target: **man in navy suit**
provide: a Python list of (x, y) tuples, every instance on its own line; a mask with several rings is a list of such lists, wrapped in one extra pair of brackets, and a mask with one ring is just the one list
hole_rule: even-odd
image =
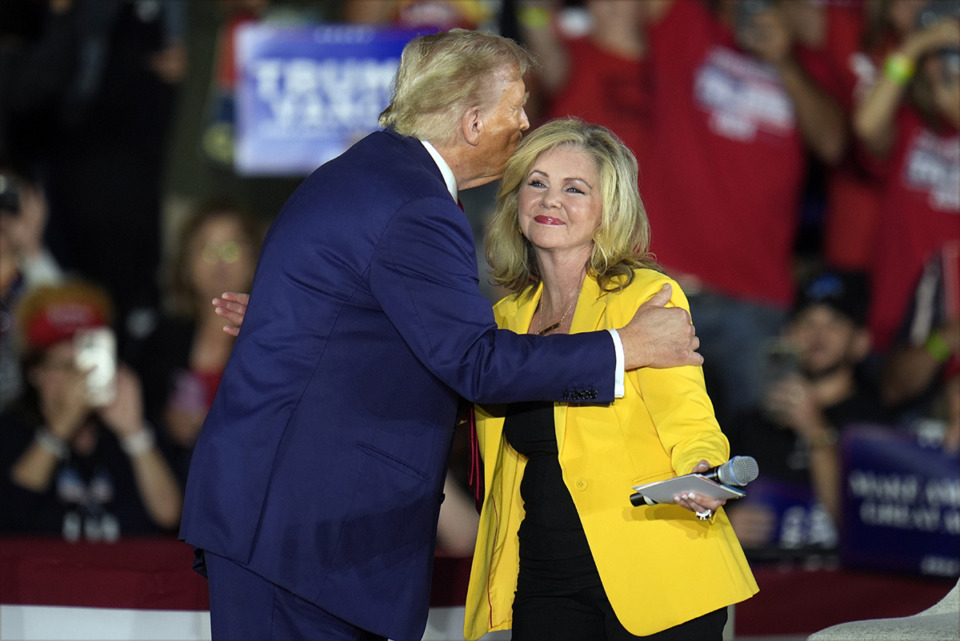
[(622, 330), (551, 337), (521, 336), (496, 328), (489, 302), (479, 292), (473, 234), (457, 203), (457, 191), (495, 181), (529, 124), (524, 109), (526, 94), (522, 76), (532, 61), (524, 50), (508, 39), (478, 32), (458, 30), (416, 38), (404, 50), (392, 102), (380, 117), (384, 130), (371, 134), (309, 176), (281, 210), (264, 244), (241, 332), (195, 450), (186, 490), (181, 537), (196, 548), (209, 580), (213, 639), (420, 639), (427, 619), (437, 519), (459, 400), (501, 402), (528, 400), (609, 403), (626, 367), (701, 364), (693, 328), (684, 310), (649, 304)]

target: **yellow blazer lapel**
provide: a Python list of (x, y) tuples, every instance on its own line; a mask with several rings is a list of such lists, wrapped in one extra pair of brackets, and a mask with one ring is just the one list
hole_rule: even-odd
[[(596, 279), (587, 276), (584, 280), (578, 299), (571, 326), (571, 333), (580, 333), (594, 331), (605, 328), (603, 324), (606, 306), (607, 296), (601, 291)], [(562, 454), (568, 415), (569, 403), (555, 403), (554, 415), (558, 449)]]
[[(601, 291), (595, 279), (586, 277), (582, 286), (572, 321), (571, 333), (589, 332), (601, 329), (607, 300), (606, 292)], [(529, 332), (530, 323), (542, 296), (543, 284), (539, 283), (533, 289), (514, 300), (504, 300), (497, 304), (497, 320), (500, 327), (519, 333)]]
[(510, 330), (519, 334), (524, 334), (528, 332), (534, 314), (541, 298), (543, 286), (541, 281), (529, 292), (525, 292), (515, 300), (505, 300), (498, 304), (495, 310), (498, 324), (501, 328)]
[(572, 320), (571, 333), (580, 333), (593, 331), (606, 328), (602, 326), (607, 299), (606, 292), (602, 292), (596, 280), (588, 276), (584, 280), (578, 300), (577, 306)]
[[(588, 276), (584, 279), (572, 320), (571, 333), (579, 333), (605, 329), (605, 314), (608, 297), (600, 288), (596, 280)], [(503, 328), (522, 334), (528, 332), (534, 314), (542, 296), (542, 281), (535, 288), (514, 299), (505, 299), (496, 305), (495, 310), (498, 324)], [(554, 403), (554, 412), (558, 449), (562, 450), (569, 403)]]

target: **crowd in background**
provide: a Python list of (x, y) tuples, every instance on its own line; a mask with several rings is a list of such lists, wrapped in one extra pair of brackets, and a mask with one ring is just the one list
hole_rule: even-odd
[[(835, 547), (841, 500), (838, 448), (844, 425), (867, 421), (902, 430), (937, 424), (943, 448), (954, 453), (960, 448), (960, 6), (957, 0), (766, 0), (464, 1), (344, 0), (326, 3), (259, 0), (194, 3), (147, 0), (6, 0), (0, 7), (0, 317), (2, 360), (0, 374), (0, 531), (107, 540), (129, 534), (175, 534), (189, 455), (233, 344), (208, 301), (224, 291), (249, 291), (262, 234), (301, 177), (249, 178), (232, 172), (233, 33), (250, 20), (389, 23), (420, 28), (483, 28), (517, 39), (536, 55), (542, 65), (528, 81), (531, 126), (568, 114), (609, 127), (639, 159), (641, 192), (652, 227), (652, 249), (664, 270), (683, 285), (702, 346), (708, 390), (736, 454), (756, 456), (764, 473), (809, 488), (826, 524), (808, 544)], [(439, 536), (441, 547), (457, 555), (473, 549), (477, 518), (463, 489), (467, 442), (454, 449)], [(75, 367), (76, 336), (99, 326), (113, 329), (119, 358), (113, 394), (105, 401), (90, 400), (85, 373)], [(745, 548), (776, 545), (768, 513), (746, 503), (731, 507), (731, 518)], [(462, 194), (479, 244), (494, 192), (483, 188)], [(493, 301), (501, 294), (488, 284), (481, 261), (479, 279)]]

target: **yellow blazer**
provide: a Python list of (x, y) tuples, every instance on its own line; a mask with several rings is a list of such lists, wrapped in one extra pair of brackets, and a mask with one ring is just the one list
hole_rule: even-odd
[[(693, 512), (672, 504), (635, 507), (630, 504), (631, 486), (688, 473), (702, 458), (715, 466), (729, 459), (729, 445), (716, 420), (700, 368), (691, 366), (668, 369), (643, 368), (626, 372), (624, 397), (609, 405), (555, 404), (555, 425), (563, 478), (577, 509), (605, 590), (621, 623), (634, 635), (649, 635), (753, 596), (759, 590), (731, 526), (722, 508), (711, 521), (699, 521)], [(518, 572), (518, 528), (525, 514), (519, 490), (526, 460), (502, 438), (506, 406), (478, 406), (476, 414), (480, 451), (485, 464), (485, 494), (466, 602), (465, 639), (477, 639), (489, 631), (512, 628), (512, 607)], [(651, 269), (637, 269), (633, 283), (620, 293), (604, 293), (593, 278), (585, 278), (572, 323), (571, 333), (623, 327), (639, 307), (669, 281), (674, 288), (670, 304), (690, 309), (678, 283)], [(500, 327), (526, 333), (542, 292), (542, 286), (532, 286), (499, 302), (494, 309)]]

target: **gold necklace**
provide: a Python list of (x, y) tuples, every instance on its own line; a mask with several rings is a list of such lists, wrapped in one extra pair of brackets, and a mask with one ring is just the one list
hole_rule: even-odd
[(542, 325), (542, 312), (538, 319), (538, 328), (537, 335), (542, 336), (560, 327), (563, 322), (571, 310), (575, 307), (578, 297), (574, 297), (572, 302), (557, 322), (545, 328), (541, 329)]

